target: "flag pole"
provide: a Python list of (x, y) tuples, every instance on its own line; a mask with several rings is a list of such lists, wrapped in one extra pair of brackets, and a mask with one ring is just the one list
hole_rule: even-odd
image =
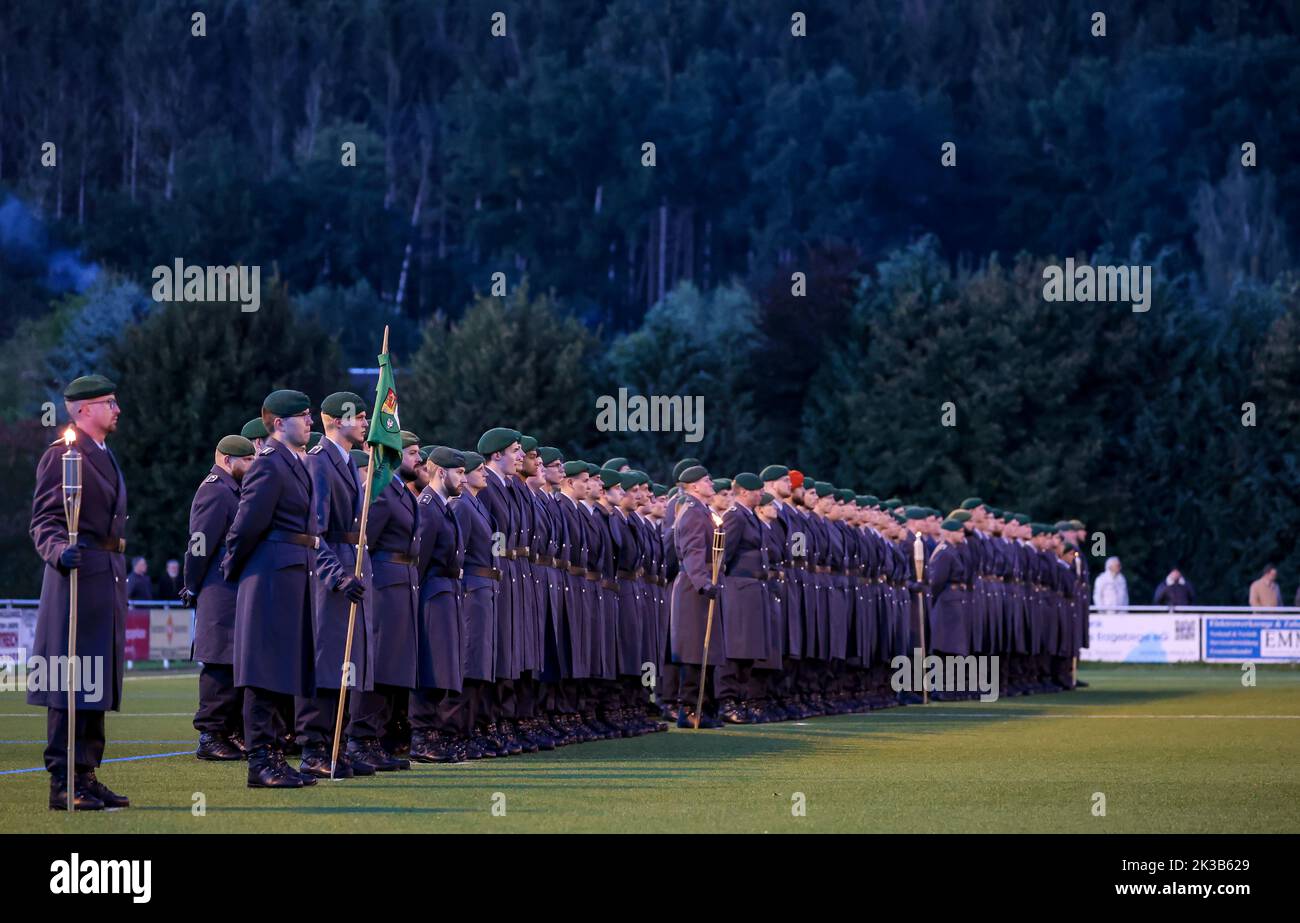
[[(330, 775), (331, 780), (336, 780), (336, 771), (341, 741), (344, 709), (350, 685), (355, 685), (355, 670), (350, 672), (353, 642), (358, 604), (354, 600), (350, 604), (344, 655), (341, 670), (340, 692), (338, 702), (332, 747)], [(371, 489), (373, 481), (374, 463), (373, 445), (367, 441), (366, 448), (368, 460), (359, 525), (359, 533), (353, 577), (359, 581), (362, 577), (368, 515), (371, 502)], [(388, 355), (389, 327), (385, 325), (381, 355)], [(375, 421), (368, 421), (372, 427)]]

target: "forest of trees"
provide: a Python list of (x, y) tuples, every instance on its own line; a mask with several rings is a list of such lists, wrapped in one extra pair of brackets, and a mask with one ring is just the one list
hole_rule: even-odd
[[(1294, 540), (1300, 485), (1300, 286), (1290, 260), (1300, 249), (1300, 12), (1269, 0), (1158, 0), (1108, 5), (1105, 36), (1094, 35), (1093, 2), (882, 0), (717, 3), (700, 0), (552, 0), (511, 6), (495, 0), (234, 0), (207, 8), (203, 36), (193, 36), (193, 4), (10, 1), (0, 19), (0, 305), (0, 596), (32, 594), (40, 582), (26, 530), (34, 458), (50, 439), (38, 412), (68, 378), (91, 369), (117, 376), (126, 413), (115, 444), (131, 477), (132, 547), (156, 561), (184, 547), (184, 510), (220, 435), (238, 428), (272, 387), (296, 386), (318, 398), (340, 386), (363, 387), (346, 369), (372, 366), (381, 328), (391, 325), (404, 422), (428, 440), (463, 445), (502, 422), (599, 461), (618, 450), (665, 480), (673, 458), (698, 454), (726, 474), (781, 459), (842, 485), (943, 507), (970, 493), (1048, 518), (1081, 517), (1124, 559), (1137, 602), (1173, 563), (1181, 563), (1207, 602), (1238, 603), (1266, 560), (1280, 564), (1284, 587), (1300, 580)], [(1041, 267), (1067, 258), (1154, 266), (1158, 291), (1147, 314), (1123, 304), (1045, 303)], [(594, 428), (594, 398), (618, 390), (705, 396), (705, 441), (686, 447), (678, 434), (602, 434)], [(265, 293), (256, 315), (226, 304), (156, 303), (150, 296), (152, 267), (181, 258), (190, 264), (261, 265)], [(806, 37), (792, 36), (792, 7), (806, 14)], [(504, 273), (507, 296), (490, 296), (493, 273)], [(943, 143), (956, 144), (956, 165), (940, 164)], [(956, 407), (956, 426), (939, 424), (943, 404)], [(505, 11), (505, 35), (492, 34), (495, 11)]]

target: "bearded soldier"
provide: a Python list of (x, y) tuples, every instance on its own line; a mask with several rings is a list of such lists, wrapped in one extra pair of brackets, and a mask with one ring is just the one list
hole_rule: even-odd
[[(69, 716), (66, 687), (56, 665), (67, 661), (68, 651), (71, 570), (79, 574), (76, 647), (77, 663), (68, 663), (69, 677), (76, 675), (73, 786), (74, 811), (129, 807), (129, 798), (114, 793), (95, 777), (106, 746), (105, 712), (120, 710), (125, 664), (126, 592), (125, 537), (127, 494), (123, 475), (105, 437), (115, 431), (120, 412), (114, 383), (97, 374), (76, 378), (62, 392), (71, 422), (70, 440), (82, 457), (80, 521), (76, 545), (71, 544), (63, 502), (62, 456), (70, 445), (62, 439), (47, 447), (37, 467), (29, 533), (44, 564), (33, 654), (36, 663), (45, 663), (48, 682), (28, 685), (27, 704), (47, 708), (47, 744), (43, 758), (50, 777), (49, 808), (67, 810)], [(109, 686), (95, 686), (86, 679), (96, 674)], [(96, 659), (104, 665), (101, 671), (83, 668)]]

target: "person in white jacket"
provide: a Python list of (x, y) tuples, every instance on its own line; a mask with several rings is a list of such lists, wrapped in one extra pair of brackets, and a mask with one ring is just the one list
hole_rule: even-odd
[(1105, 569), (1097, 577), (1094, 584), (1094, 605), (1100, 609), (1110, 609), (1129, 606), (1129, 600), (1126, 581), (1121, 572), (1120, 560), (1113, 556), (1107, 559)]

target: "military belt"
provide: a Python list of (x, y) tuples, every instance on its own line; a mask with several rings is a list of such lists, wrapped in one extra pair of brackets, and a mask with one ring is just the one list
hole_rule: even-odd
[(552, 567), (557, 566), (557, 559), (551, 556), (538, 554), (532, 560), (536, 563), (546, 566)]
[(268, 532), (266, 536), (266, 540), (290, 543), (314, 549), (319, 547), (319, 536), (276, 529)]
[(767, 580), (769, 575), (767, 571), (754, 571), (741, 570), (727, 573), (726, 576), (750, 579)]
[(636, 580), (641, 572), (633, 570), (616, 570), (616, 575), (619, 579), (628, 580)]
[(567, 569), (568, 573), (575, 576), (584, 577), (586, 576), (585, 568), (576, 565), (568, 564)]
[(406, 553), (393, 551), (382, 551), (371, 554), (372, 561), (379, 563), (394, 563), (402, 565), (413, 565), (418, 563), (416, 558)]
[(487, 567), (471, 565), (464, 568), (464, 573), (497, 581), (501, 580), (502, 575), (500, 569), (493, 567)]
[(441, 568), (433, 575), (440, 577), (452, 579), (462, 579), (464, 573), (463, 569)]
[(595, 582), (599, 582), (601, 579), (601, 575), (598, 571), (590, 570), (586, 570), (582, 572), (586, 579)]
[(87, 539), (78, 541), (78, 547), (88, 548), (106, 551), (116, 553), (124, 553), (126, 548), (126, 540), (120, 538), (116, 539), (107, 539), (96, 541)]
[(325, 534), (323, 537), (326, 542), (332, 545), (340, 544), (355, 545), (360, 542), (360, 532), (331, 532)]
[(617, 589), (618, 585), (616, 580), (607, 578), (605, 578), (600, 580), (601, 587), (607, 589)]

